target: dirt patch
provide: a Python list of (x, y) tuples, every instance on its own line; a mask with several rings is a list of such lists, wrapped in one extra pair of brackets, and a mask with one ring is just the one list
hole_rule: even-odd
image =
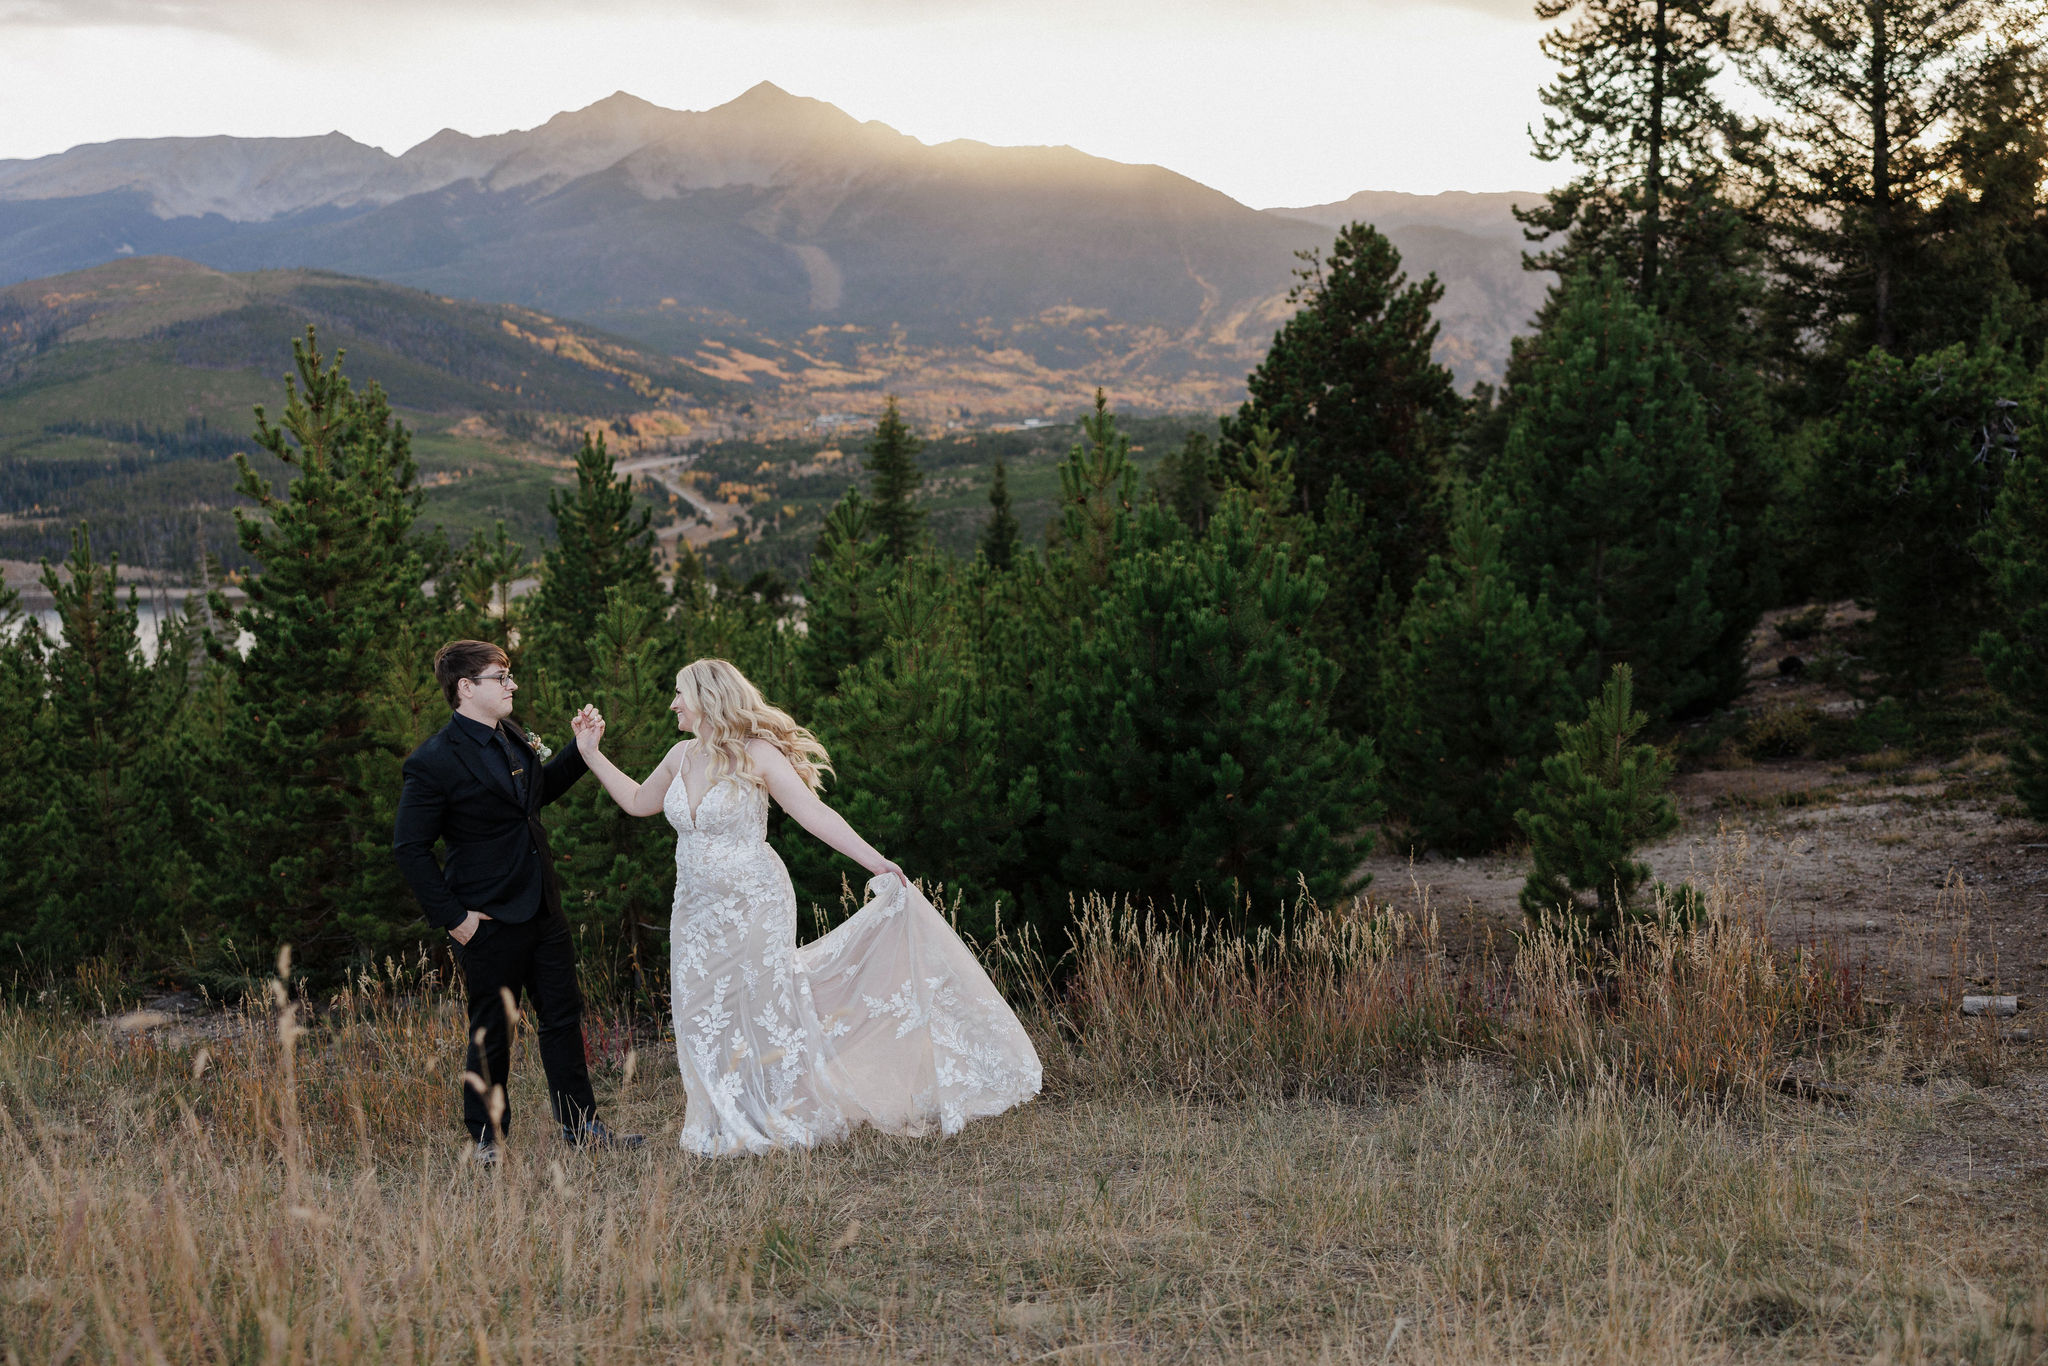
[[(1682, 822), (1672, 836), (1640, 852), (1660, 881), (1699, 883), (1718, 875), (1760, 879), (1767, 889), (1771, 930), (1784, 944), (1827, 943), (1864, 970), (1869, 994), (1906, 1003), (1938, 998), (1961, 983), (2021, 995), (2021, 1013), (2008, 1026), (2039, 1038), (2044, 1032), (2039, 1002), (2048, 997), (2048, 828), (2013, 815), (1998, 756), (1972, 751), (1938, 763), (1891, 750), (1836, 759), (1746, 759), (1737, 732), (1709, 764), (1673, 782)], [(1365, 864), (1377, 896), (1399, 899), (1426, 893), (1455, 952), (1506, 951), (1524, 922), (1516, 899), (1529, 869), (1526, 848), (1462, 859), (1384, 850)], [(1867, 615), (1847, 603), (1769, 613), (1752, 638), (1748, 686), (1734, 707), (1751, 718), (1782, 707), (1823, 720), (1854, 715), (1861, 703), (1833, 682), (1831, 671), (1804, 662), (1836, 655)], [(1777, 629), (1783, 622), (1806, 634), (1790, 640)], [(1803, 662), (1788, 674), (1779, 665), (1789, 657)]]

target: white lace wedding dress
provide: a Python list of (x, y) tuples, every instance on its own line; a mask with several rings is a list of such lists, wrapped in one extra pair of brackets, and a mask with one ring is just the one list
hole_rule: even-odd
[(755, 1153), (832, 1141), (862, 1123), (896, 1134), (955, 1133), (969, 1121), (1002, 1112), (1037, 1094), (1042, 1068), (1029, 1038), (974, 957), (923, 894), (890, 876), (870, 881), (867, 901), (853, 917), (810, 945), (796, 945), (796, 900), (785, 866), (765, 840), (768, 794), (746, 778), (728, 775), (706, 791), (693, 815), (680, 772), (664, 797), (664, 813), (678, 832), (676, 889), (671, 929), (672, 1014), (688, 1104), (680, 1145), (703, 1155)]

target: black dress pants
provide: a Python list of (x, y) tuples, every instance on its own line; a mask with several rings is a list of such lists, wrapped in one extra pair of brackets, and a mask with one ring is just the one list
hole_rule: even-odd
[(587, 1068), (581, 1021), (583, 1002), (577, 982), (573, 942), (563, 915), (545, 910), (522, 924), (484, 919), (468, 944), (456, 949), (465, 974), (470, 1038), (465, 1070), (488, 1088), (481, 1094), (466, 1076), (463, 1089), (465, 1127), (480, 1140), (492, 1136), (491, 1096), (505, 1098), (495, 1127), (501, 1134), (510, 1132), (511, 1115), (506, 1086), (509, 1070), (510, 1046), (502, 992), (509, 990), (516, 1003), (523, 995), (533, 1021), (555, 1121), (572, 1131), (595, 1116), (595, 1103)]

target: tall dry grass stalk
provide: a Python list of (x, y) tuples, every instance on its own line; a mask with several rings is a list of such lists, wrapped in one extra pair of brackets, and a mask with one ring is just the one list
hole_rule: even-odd
[(1859, 975), (1825, 945), (1780, 949), (1769, 932), (1769, 889), (1748, 871), (1746, 838), (1723, 841), (1684, 921), (1668, 905), (1611, 941), (1593, 941), (1575, 924), (1551, 922), (1533, 928), (1506, 959), (1481, 950), (1459, 965), (1448, 955), (1427, 889), (1417, 884), (1401, 904), (1359, 899), (1329, 908), (1303, 896), (1279, 928), (1240, 929), (1213, 916), (1189, 921), (1092, 896), (1078, 903), (1072, 952), (1054, 968), (1014, 940), (998, 941), (997, 952), (1046, 1036), (1049, 1084), (1100, 1094), (1146, 1089), (1188, 1098), (1358, 1100), (1432, 1062), (1467, 1054), (1499, 1057), (1524, 1075), (1581, 1087), (1605, 1082), (1683, 1099), (1752, 1099), (1784, 1088), (1789, 1069), (1868, 1027)]
[[(1767, 1081), (1788, 1055), (1838, 1037), (1842, 983), (1817, 955), (1775, 957), (1734, 882), (1697, 936), (1645, 932), (1603, 964), (1538, 938), (1529, 968), (1453, 971), (1425, 907), (1307, 907), (1282, 933), (1241, 935), (1214, 924), (1184, 930), (1096, 901), (1064, 978), (1009, 940), (998, 969), (1039, 974), (1019, 996), (1057, 1087), (1038, 1102), (941, 1143), (862, 1136), (834, 1149), (718, 1163), (676, 1150), (683, 1100), (671, 1053), (633, 1050), (631, 1028), (600, 1021), (596, 1078), (608, 1119), (654, 1137), (644, 1153), (579, 1155), (528, 1125), (495, 1171), (468, 1163), (457, 1119), (463, 1015), (423, 964), (366, 974), (319, 1008), (279, 986), (235, 1013), (134, 1035), (41, 1007), (0, 1013), (0, 1362), (342, 1363), (876, 1361), (1640, 1363), (1869, 1360), (2019, 1366), (2048, 1360), (2048, 1296), (2036, 1271), (2044, 1212), (2001, 1223), (1968, 1204), (1973, 1186), (1914, 1159), (1942, 1121), (1934, 1103), (1895, 1098), (1839, 1112), (1772, 1097)], [(531, 1043), (514, 1058), (515, 1113), (545, 1112)], [(1755, 1105), (1672, 1104), (1669, 1097), (1751, 1092)]]
[(1809, 943), (1783, 952), (1771, 940), (1768, 886), (1747, 871), (1747, 837), (1721, 841), (1711, 870), (1684, 916), (1674, 899), (1659, 896), (1653, 917), (1627, 926), (1613, 943), (1592, 945), (1574, 925), (1548, 921), (1532, 930), (1515, 957), (1505, 1046), (1523, 1071), (1582, 1083), (1608, 1078), (1625, 1087), (1687, 1098), (1753, 1098), (1786, 1085), (1791, 1062), (1821, 1055), (1831, 1044), (1861, 1033), (1868, 1024), (1859, 975), (1829, 946)]
[(1190, 922), (1092, 895), (1078, 904), (1073, 949), (1063, 978), (1027, 961), (1011, 969), (1008, 980), (1029, 982), (1051, 1086), (1103, 1094), (1148, 1090), (1184, 1097), (1236, 1101), (1298, 1097), (1357, 1100), (1426, 1062), (1490, 1043), (1499, 1003), (1486, 1001), (1484, 978), (1459, 977), (1448, 960), (1425, 896), (1413, 910), (1358, 900), (1328, 909), (1304, 895), (1281, 927), (1242, 931), (1211, 915)]

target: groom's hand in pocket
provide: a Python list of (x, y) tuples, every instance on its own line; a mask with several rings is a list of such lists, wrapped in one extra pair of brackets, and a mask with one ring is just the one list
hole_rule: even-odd
[(481, 922), (492, 918), (471, 909), (462, 922), (448, 931), (451, 936), (458, 944), (466, 946), (476, 932)]

